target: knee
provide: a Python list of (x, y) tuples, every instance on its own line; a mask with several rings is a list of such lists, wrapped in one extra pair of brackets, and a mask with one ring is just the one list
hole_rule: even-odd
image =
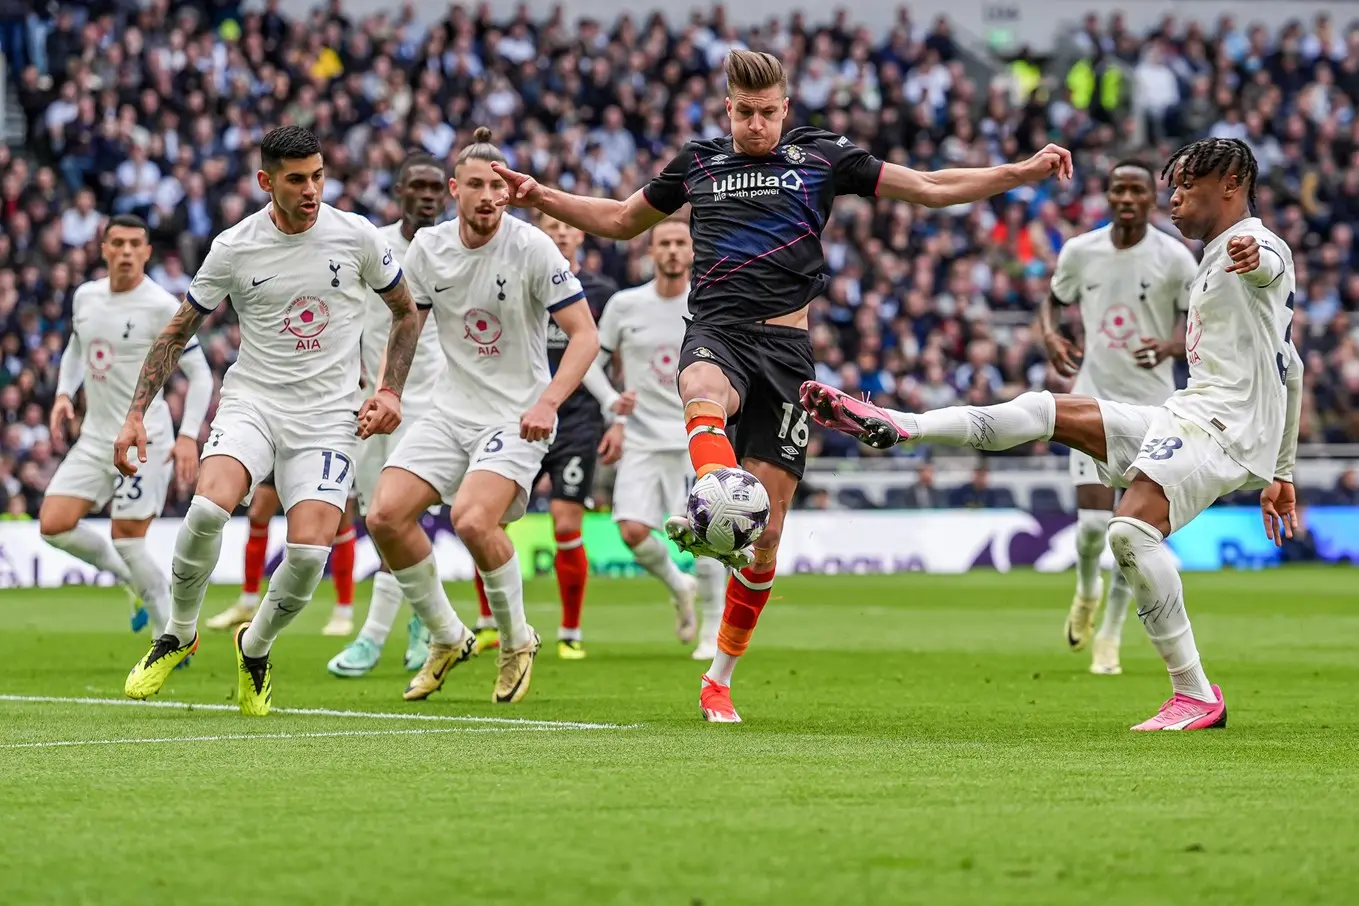
[(782, 527), (771, 522), (756, 540), (754, 546), (757, 558), (762, 552), (772, 557), (777, 551), (781, 540)]
[(197, 534), (212, 534), (219, 533), (230, 517), (230, 513), (206, 497), (197, 494), (192, 499), (184, 520), (184, 527)]
[(1127, 517), (1119, 516), (1111, 519), (1108, 530), (1109, 543), (1114, 556), (1122, 570), (1136, 569), (1139, 556), (1146, 551), (1156, 549), (1163, 540), (1155, 528), (1138, 520)]
[(630, 548), (635, 548), (646, 540), (651, 534), (650, 528), (640, 523), (631, 521), (621, 521), (619, 525), (620, 534), (625, 544)]
[(305, 583), (319, 582), (329, 558), (330, 549), (324, 546), (293, 543), (286, 544), (284, 562), (293, 576)]
[(383, 543), (399, 534), (402, 514), (398, 511), (401, 508), (388, 499), (380, 496), (372, 502), (364, 519), (368, 533), (379, 543)]
[(50, 541), (52, 537), (64, 534), (74, 529), (79, 520), (68, 513), (64, 512), (45, 501), (39, 512), (39, 530), (44, 540)]
[(1112, 514), (1104, 510), (1089, 510), (1084, 509), (1078, 510), (1077, 529), (1077, 549), (1083, 555), (1102, 550), (1105, 538), (1109, 533)]
[(561, 502), (554, 502), (552, 509), (554, 532), (557, 536), (578, 534), (582, 531), (583, 517), (583, 506)]
[(462, 508), (456, 508), (451, 515), (451, 521), (456, 535), (469, 547), (477, 547), (499, 528), (499, 518), (491, 515), (489, 510), (482, 506), (476, 504)]

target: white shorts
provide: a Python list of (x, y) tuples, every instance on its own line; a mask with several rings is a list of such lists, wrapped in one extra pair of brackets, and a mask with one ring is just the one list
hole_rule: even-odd
[(1100, 475), (1098, 464), (1094, 458), (1076, 449), (1071, 449), (1069, 456), (1069, 471), (1073, 485), (1078, 487), (1088, 485), (1099, 485), (1104, 483)]
[(1142, 406), (1100, 400), (1100, 405), (1106, 437), (1107, 463), (1100, 466), (1102, 482), (1113, 487), (1126, 488), (1134, 469), (1144, 474), (1164, 490), (1170, 505), (1171, 530), (1176, 532), (1224, 495), (1245, 488), (1262, 488), (1266, 485), (1230, 456), (1212, 434), (1159, 406)]
[(500, 475), (518, 484), (521, 491), (502, 517), (502, 524), (513, 522), (524, 515), (531, 490), (552, 441), (528, 441), (521, 438), (519, 423), (490, 426), (471, 424), (457, 420), (437, 409), (416, 421), (388, 457), (385, 467), (409, 471), (433, 487), (445, 504), (451, 504), (467, 472), (486, 471)]
[(625, 452), (617, 465), (613, 493), (613, 521), (635, 521), (654, 529), (662, 528), (666, 516), (686, 513), (687, 499), (695, 478), (687, 450)]
[(285, 514), (297, 503), (304, 500), (318, 500), (332, 505), (343, 511), (356, 475), (357, 419), (354, 410), (344, 409), (287, 414), (269, 412), (244, 400), (230, 399), (222, 402), (211, 424), (209, 438), (203, 449), (203, 459), (220, 455), (230, 456), (243, 464), (249, 473), (252, 494), (256, 485), (271, 474)]
[[(146, 463), (137, 462), (137, 474), (129, 478), (121, 475), (114, 466), (112, 443), (87, 437), (79, 438), (61, 462), (46, 491), (46, 496), (65, 496), (92, 501), (94, 513), (112, 500), (111, 517), (116, 520), (142, 521), (159, 515), (163, 509), (169, 484), (174, 474), (173, 439), (169, 434), (149, 438)], [(129, 457), (135, 462), (136, 453), (135, 449), (129, 451)]]

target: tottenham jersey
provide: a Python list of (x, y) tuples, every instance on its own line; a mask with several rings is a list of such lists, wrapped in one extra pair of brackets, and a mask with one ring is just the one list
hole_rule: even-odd
[[(1190, 294), (1186, 341), (1189, 384), (1166, 400), (1166, 407), (1216, 436), (1230, 455), (1259, 479), (1272, 480), (1283, 435), (1287, 404), (1285, 377), (1294, 357), (1291, 341), (1295, 278), (1291, 249), (1254, 217), (1242, 220), (1206, 245)], [(1253, 236), (1260, 247), (1260, 267), (1248, 274), (1227, 273), (1227, 244), (1233, 236)]]
[(1169, 339), (1180, 313), (1188, 307), (1189, 287), (1198, 266), (1192, 254), (1174, 237), (1150, 227), (1142, 240), (1128, 249), (1115, 248), (1110, 225), (1070, 239), (1061, 249), (1050, 287), (1054, 298), (1066, 305), (1079, 302), (1085, 337), (1083, 361), (1072, 391), (1098, 398), (1141, 405), (1161, 405), (1174, 390), (1174, 362), (1168, 359), (1153, 369), (1140, 368), (1133, 353), (1153, 340)]
[(625, 451), (662, 451), (687, 449), (688, 442), (683, 407), (677, 388), (677, 367), (688, 314), (687, 292), (671, 298), (660, 297), (654, 280), (641, 286), (619, 292), (610, 299), (599, 325), (601, 348), (620, 355), (625, 386), (638, 394), (634, 412), (627, 417), (624, 439)]
[(550, 314), (585, 298), (581, 286), (570, 266), (547, 234), (530, 224), (512, 217), (504, 217), (490, 242), (471, 250), (461, 241), (457, 219), (418, 231), (407, 253), (405, 267), (417, 305), (431, 310), (447, 367), (435, 405), (459, 421), (475, 425), (516, 424), (551, 382), (547, 356), (547, 325)]
[(394, 253), (371, 223), (359, 216), (321, 204), (314, 226), (299, 234), (284, 234), (273, 224), (267, 206), (216, 237), (185, 297), (203, 312), (212, 312), (228, 295), (240, 321), (241, 345), (237, 360), (228, 370), (222, 384), (221, 399), (238, 398), (292, 412), (312, 409), (357, 408), (359, 397), (360, 340), (370, 291), (386, 292), (401, 279), (401, 270)]
[[(179, 301), (146, 276), (133, 289), (122, 293), (111, 292), (108, 278), (86, 283), (77, 288), (73, 298), (72, 344), (67, 353), (82, 355), (85, 379), (86, 412), (80, 435), (111, 445), (124, 423), (146, 357), (152, 345), (180, 307)], [(144, 416), (147, 435), (154, 440), (170, 438), (173, 430), (169, 409), (158, 392)], [(198, 339), (191, 339), (185, 350), (197, 347)]]
[[(403, 417), (407, 419), (415, 418), (432, 408), (437, 385), (445, 367), (443, 354), (439, 344), (436, 325), (428, 319), (420, 334), (416, 352), (412, 360), (402, 396)], [(363, 368), (370, 381), (377, 381), (391, 328), (391, 312), (383, 299), (375, 292), (369, 292), (361, 339)], [(379, 228), (378, 234), (395, 255), (398, 264), (402, 263), (410, 244), (401, 232), (401, 222)]]

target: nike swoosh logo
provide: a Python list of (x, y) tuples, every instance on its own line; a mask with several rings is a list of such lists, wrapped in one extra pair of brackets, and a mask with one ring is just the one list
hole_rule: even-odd
[(251, 283), (252, 287), (256, 287), (270, 281), (270, 280), (275, 279), (277, 275), (273, 275), (262, 280), (253, 278)]
[(434, 286), (434, 292), (439, 293), (443, 292), (449, 289), (453, 288), (454, 285), (447, 285), (449, 286), (442, 287)]
[(331, 493), (339, 492), (343, 489), (337, 486), (331, 487), (326, 486), (323, 484), (318, 484), (316, 491), (320, 492)]
[(508, 702), (513, 701), (514, 697), (529, 672), (526, 668), (520, 675), (514, 686), (507, 695), (500, 698), (499, 700), (503, 702)]
[(441, 680), (451, 667), (454, 662), (450, 661), (445, 664), (442, 669), (433, 671), (433, 677), (436, 681)]

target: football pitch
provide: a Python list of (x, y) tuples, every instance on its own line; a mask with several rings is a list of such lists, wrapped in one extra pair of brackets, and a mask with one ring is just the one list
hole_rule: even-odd
[[(121, 704), (124, 675), (150, 642), (128, 632), (121, 592), (112, 589), (0, 590), (0, 904), (224, 903), (939, 904), (1288, 904), (1353, 902), (1359, 890), (1359, 571), (1341, 568), (1188, 575), (1187, 601), (1210, 677), (1225, 689), (1231, 725), (1220, 732), (1144, 735), (1127, 732), (1168, 696), (1168, 680), (1134, 615), (1128, 619), (1121, 678), (1088, 675), (1088, 653), (1068, 654), (1061, 636), (1073, 578), (1032, 573), (780, 578), (734, 688), (743, 726), (704, 725), (697, 713), (699, 665), (671, 636), (672, 613), (657, 583), (593, 578), (584, 610), (588, 660), (562, 663), (546, 643), (521, 706), (492, 706), (493, 655), (458, 668), (431, 702), (404, 704), (403, 629), (399, 624), (375, 673), (362, 680), (335, 680), (323, 667), (341, 645), (318, 634), (330, 608), (330, 583), (273, 649), (276, 714), (254, 721), (234, 711), (235, 663), (225, 634), (206, 634), (192, 666), (173, 675), (154, 706)], [(529, 617), (547, 641), (556, 629), (556, 589), (549, 578), (528, 585)], [(461, 614), (474, 615), (470, 585), (450, 586)], [(235, 590), (214, 587), (205, 614), (227, 604)]]

